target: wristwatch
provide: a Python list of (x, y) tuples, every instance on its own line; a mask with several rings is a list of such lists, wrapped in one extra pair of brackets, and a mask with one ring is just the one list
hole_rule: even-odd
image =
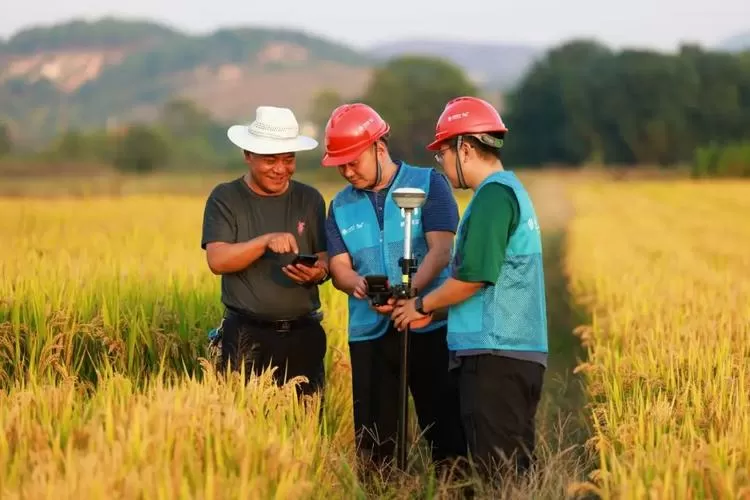
[(330, 274), (327, 268), (324, 268), (324, 276), (315, 283), (319, 285), (322, 284), (330, 277)]
[(423, 306), (423, 300), (421, 296), (417, 296), (415, 300), (415, 310), (419, 313), (423, 315), (427, 315), (428, 313), (424, 311)]

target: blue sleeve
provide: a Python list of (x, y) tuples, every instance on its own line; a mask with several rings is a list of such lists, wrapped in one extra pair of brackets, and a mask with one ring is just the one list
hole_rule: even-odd
[(459, 222), (459, 213), (458, 206), (449, 183), (443, 175), (432, 169), (428, 196), (422, 211), (423, 232), (438, 231), (449, 231), (455, 233)]
[(329, 207), (328, 213), (325, 224), (325, 228), (328, 256), (331, 258), (336, 255), (349, 252), (348, 251), (335, 220), (331, 203)]

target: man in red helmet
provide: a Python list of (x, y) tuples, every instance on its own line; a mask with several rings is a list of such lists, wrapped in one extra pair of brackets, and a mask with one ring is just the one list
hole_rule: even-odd
[[(334, 110), (326, 126), (324, 166), (337, 168), (350, 185), (336, 194), (330, 205), (326, 226), (331, 278), (334, 286), (348, 294), (349, 315), (348, 336), (352, 368), (355, 431), (361, 451), (380, 466), (393, 455), (397, 428), (399, 383), (399, 337), (390, 319), (391, 305), (376, 307), (368, 300), (367, 276), (386, 275), (391, 283), (400, 283), (404, 216), (392, 199), (391, 192), (400, 187), (418, 187), (427, 193), (426, 202), (413, 221), (412, 246), (419, 265), (412, 282), (418, 293), (428, 293), (447, 278), (453, 240), (458, 222), (458, 208), (449, 185), (443, 176), (431, 168), (416, 167), (391, 159), (388, 148), (389, 126), (374, 109), (364, 104), (345, 104)], [(439, 462), (465, 455), (465, 442), (459, 414), (457, 385), (447, 368), (446, 319), (416, 330), (411, 337), (409, 375), (409, 387), (414, 400), (420, 426), (433, 448), (433, 459)]]
[(454, 366), (460, 374), (461, 410), (470, 457), (484, 465), (486, 474), (492, 474), (509, 458), (518, 471), (525, 471), (531, 465), (535, 440), (535, 415), (541, 393), (548, 351), (545, 293), (540, 229), (532, 201), (524, 187), (514, 173), (504, 170), (499, 154), (507, 129), (496, 110), (486, 101), (472, 97), (460, 97), (449, 102), (437, 122), (435, 140), (429, 145), (454, 187), (473, 190), (473, 196), (463, 215), (457, 234), (452, 275), (438, 288), (414, 300), (400, 301), (391, 314), (399, 330), (414, 321), (429, 321), (431, 312), (448, 307), (448, 343)]

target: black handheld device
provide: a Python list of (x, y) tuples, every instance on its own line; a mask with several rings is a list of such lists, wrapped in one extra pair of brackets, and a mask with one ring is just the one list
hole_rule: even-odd
[(378, 306), (386, 305), (391, 295), (391, 290), (389, 284), (387, 275), (369, 275), (365, 277), (368, 289), (367, 294), (373, 305)]
[(304, 265), (308, 267), (313, 267), (318, 260), (318, 256), (313, 254), (297, 254), (291, 264), (294, 265), (300, 264)]

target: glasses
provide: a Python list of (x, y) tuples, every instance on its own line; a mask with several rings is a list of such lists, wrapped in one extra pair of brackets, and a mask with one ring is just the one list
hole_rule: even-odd
[(438, 164), (442, 166), (443, 165), (444, 157), (445, 152), (449, 150), (451, 148), (445, 148), (440, 150), (433, 156)]

